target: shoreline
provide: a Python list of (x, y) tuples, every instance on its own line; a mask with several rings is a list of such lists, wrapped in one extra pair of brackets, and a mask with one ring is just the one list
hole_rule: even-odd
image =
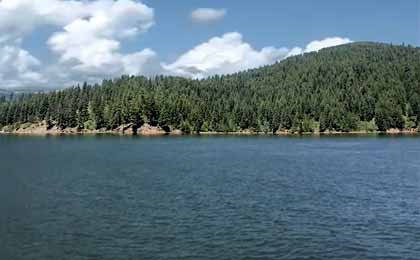
[(142, 132), (134, 133), (130, 131), (126, 132), (122, 132), (114, 130), (96, 130), (88, 131), (84, 130), (80, 131), (76, 131), (73, 129), (66, 129), (62, 130), (24, 131), (20, 130), (10, 131), (0, 131), (0, 135), (21, 136), (92, 136), (103, 135), (126, 136), (139, 136), (148, 137), (171, 136), (274, 136), (278, 137), (303, 136), (311, 136), (315, 137), (319, 136), (372, 136), (376, 135), (393, 136), (403, 135), (408, 136), (413, 136), (420, 135), (420, 131), (407, 130), (391, 131), (376, 131), (372, 132), (366, 131), (360, 131), (338, 132), (334, 131), (326, 132), (305, 132), (301, 133), (287, 132), (267, 133), (261, 132), (246, 132), (242, 131), (234, 132), (213, 132), (185, 133), (178, 130), (170, 132)]
[(355, 135), (420, 135), (420, 129), (390, 129), (386, 131), (367, 131), (363, 130), (346, 132), (336, 131), (329, 131), (321, 132), (317, 131), (313, 132), (294, 132), (287, 130), (278, 131), (274, 133), (270, 132), (258, 132), (248, 129), (232, 132), (222, 132), (212, 131), (185, 133), (178, 129), (163, 128), (159, 126), (152, 126), (148, 124), (143, 124), (142, 126), (138, 127), (132, 124), (122, 125), (112, 130), (103, 129), (91, 130), (72, 128), (61, 129), (55, 126), (50, 127), (48, 128), (45, 122), (39, 122), (41, 123), (24, 124), (13, 127), (14, 126), (7, 126), (0, 129), (0, 135), (40, 136), (54, 136), (77, 135), (108, 135), (131, 136), (179, 136), (183, 135), (198, 136), (281, 136), (332, 136)]
[(68, 132), (54, 133), (50, 132), (40, 133), (33, 133), (11, 132), (4, 132), (0, 131), (0, 136), (99, 136), (103, 135), (116, 136), (133, 136), (152, 137), (173, 136), (171, 137), (182, 136), (251, 136), (260, 136), (285, 137), (289, 137), (296, 136), (294, 137), (305, 136), (311, 137), (332, 136), (416, 136), (420, 136), (420, 132), (415, 132), (403, 131), (398, 133), (380, 132), (346, 132), (324, 133), (284, 133), (280, 134), (260, 133), (245, 134), (240, 132), (211, 132), (189, 133), (175, 134), (171, 133), (159, 134), (127, 134), (110, 131), (104, 132), (76, 132), (72, 133)]

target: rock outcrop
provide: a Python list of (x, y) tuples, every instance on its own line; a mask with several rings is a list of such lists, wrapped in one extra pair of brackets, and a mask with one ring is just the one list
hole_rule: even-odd
[(140, 135), (150, 136), (165, 135), (169, 133), (165, 131), (160, 127), (158, 126), (152, 126), (148, 124), (144, 124), (138, 129), (137, 134)]

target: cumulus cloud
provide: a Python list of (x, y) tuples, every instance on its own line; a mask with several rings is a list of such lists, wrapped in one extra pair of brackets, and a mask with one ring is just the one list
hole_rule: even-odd
[[(154, 10), (138, 1), (130, 0), (101, 0), (87, 1), (65, 0), (0, 0), (0, 47), (8, 46), (17, 50), (25, 37), (39, 27), (44, 26), (52, 26), (58, 30), (48, 40), (48, 47), (58, 55), (59, 64), (54, 65), (66, 71), (59, 75), (67, 75), (71, 81), (78, 75), (89, 77), (97, 76), (98, 78), (111, 77), (123, 74), (145, 74), (149, 69), (144, 67), (153, 61), (156, 55), (151, 49), (146, 49), (132, 53), (121, 53), (121, 41), (147, 31), (154, 23)], [(28, 57), (34, 57), (25, 51)], [(27, 77), (32, 74), (21, 74)]]
[[(154, 58), (155, 54), (152, 50), (148, 49), (139, 52), (124, 54), (120, 52), (120, 40), (147, 31), (153, 24), (153, 10), (143, 4), (127, 0), (121, 0), (116, 2), (111, 1), (97, 2), (102, 4), (97, 5), (93, 12), (90, 13), (88, 17), (79, 17), (64, 27), (64, 31), (56, 33), (48, 39), (48, 43), (51, 49), (60, 55), (60, 62), (71, 65), (73, 70), (84, 72), (88, 74), (113, 76), (115, 75), (133, 73), (138, 74), (143, 72), (142, 67), (138, 67), (146, 64), (148, 60)], [(134, 59), (139, 60), (134, 63)]]
[(198, 8), (191, 13), (191, 18), (193, 22), (198, 23), (208, 23), (215, 22), (220, 20), (225, 16), (227, 12), (226, 9), (222, 9), (204, 8)]
[(16, 88), (24, 86), (38, 86), (46, 83), (46, 79), (44, 77), (39, 71), (41, 63), (40, 61), (31, 55), (25, 50), (12, 46), (6, 45), (8, 46), (0, 46), (0, 81), (1, 83), (0, 88)]
[[(311, 42), (306, 47), (282, 48), (271, 46), (260, 49), (255, 48), (245, 41), (240, 33), (234, 32), (210, 39), (178, 57), (173, 63), (159, 63), (157, 53), (148, 48), (132, 52), (124, 52), (123, 43), (126, 39), (146, 33), (154, 24), (154, 10), (137, 0), (0, 0), (0, 76), (1, 88), (42, 87), (63, 87), (83, 81), (96, 82), (104, 78), (118, 77), (122, 74), (143, 75), (169, 74), (197, 78), (201, 78), (216, 74), (228, 74), (273, 63), (292, 56), (350, 42), (350, 39), (335, 37)], [(55, 32), (50, 35), (46, 43), (54, 56), (45, 64), (22, 47), (26, 37), (42, 26), (47, 26)], [(225, 9), (200, 8), (192, 12), (191, 17), (194, 22), (207, 23), (222, 19), (227, 14)]]
[(1, 35), (0, 42), (21, 40), (22, 37), (31, 32), (38, 26), (49, 25), (62, 26), (75, 19), (78, 17), (86, 15), (94, 9), (96, 4), (70, 0), (71, 1), (51, 0), (2, 0), (0, 3), (0, 31)]
[(129, 0), (103, 0), (87, 1), (65, 0), (0, 0), (0, 31), (2, 35), (1, 39), (2, 41), (19, 38), (30, 32), (37, 27), (47, 25), (64, 26), (78, 19), (88, 19), (94, 16), (100, 16), (109, 15), (107, 21), (109, 26), (107, 29), (113, 31), (120, 30), (120, 35), (131, 35), (148, 29), (154, 24), (153, 15), (153, 10), (140, 2)]
[[(148, 49), (138, 52), (127, 54), (120, 53), (120, 40), (129, 37), (136, 35), (149, 29), (153, 24), (153, 10), (141, 4), (126, 0), (121, 0), (117, 2), (109, 2), (108, 6), (104, 4), (103, 9), (97, 8), (88, 18), (82, 17), (76, 19), (64, 27), (64, 31), (56, 33), (48, 39), (48, 43), (51, 49), (60, 55), (60, 62), (72, 65), (72, 69), (92, 74), (114, 76), (112, 75), (124, 74), (132, 72), (141, 73), (142, 67), (132, 67), (146, 64), (148, 60), (154, 58), (155, 54), (152, 50)], [(133, 62), (135, 58), (139, 62)]]
[(169, 72), (178, 75), (199, 78), (205, 77), (216, 74), (227, 74), (272, 63), (287, 56), (288, 50), (284, 48), (267, 47), (260, 50), (256, 50), (242, 39), (242, 34), (235, 32), (226, 34), (221, 37), (214, 37), (207, 42), (199, 45), (181, 56), (173, 64), (162, 64), (163, 68)]
[(333, 37), (329, 38), (326, 38), (322, 40), (318, 41), (313, 41), (308, 44), (305, 49), (305, 52), (311, 52), (318, 51), (324, 48), (336, 46), (349, 43), (351, 42), (351, 40), (347, 38)]
[(217, 74), (228, 74), (238, 72), (244, 70), (274, 63), (288, 57), (302, 54), (306, 52), (318, 51), (320, 49), (350, 42), (350, 39), (334, 38), (329, 38), (319, 41), (314, 41), (308, 44), (305, 49), (299, 47), (295, 47), (291, 49), (286, 48), (266, 47), (260, 50), (256, 50), (249, 44), (243, 41), (243, 37), (240, 33), (234, 32), (225, 34), (221, 37), (215, 37), (206, 42), (199, 45), (182, 55), (174, 62), (170, 64), (163, 63), (162, 66), (167, 72), (172, 74), (196, 78), (202, 78)]

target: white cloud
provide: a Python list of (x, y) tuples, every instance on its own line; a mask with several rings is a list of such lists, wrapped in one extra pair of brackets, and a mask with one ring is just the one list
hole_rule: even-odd
[(0, 0), (0, 31), (2, 40), (14, 40), (21, 37), (35, 29), (36, 27), (46, 25), (64, 26), (78, 19), (86, 18), (90, 18), (94, 16), (108, 15), (108, 21), (113, 21), (105, 25), (109, 25), (108, 30), (113, 31), (119, 31), (119, 36), (129, 35), (148, 30), (154, 23), (154, 17), (153, 10), (140, 2), (132, 0), (103, 0), (87, 1), (65, 0)]
[(94, 9), (94, 4), (88, 4), (84, 2), (77, 1), (47, 0), (2, 0), (0, 3), (0, 32), (2, 36), (0, 42), (19, 40), (27, 34), (31, 32), (38, 26), (50, 25), (61, 26), (81, 16), (86, 15), (92, 10)]
[[(0, 47), (8, 46), (17, 50), (26, 36), (41, 26), (52, 26), (58, 30), (48, 39), (48, 45), (58, 56), (59, 64), (53, 65), (66, 71), (58, 74), (62, 76), (66, 75), (70, 81), (79, 76), (82, 81), (86, 77), (108, 78), (127, 73), (134, 74), (141, 74), (149, 71), (147, 64), (153, 60), (156, 55), (152, 50), (148, 49), (132, 53), (121, 53), (121, 41), (147, 31), (154, 23), (154, 10), (136, 0), (103, 0), (87, 1), (65, 0), (0, 0)], [(38, 74), (31, 74), (25, 73), (25, 77), (35, 78)], [(53, 76), (48, 76), (50, 84), (54, 81)], [(33, 57), (25, 51), (28, 57)], [(27, 82), (22, 82), (23, 86)]]
[[(126, 39), (147, 32), (154, 24), (154, 10), (137, 0), (0, 0), (0, 76), (1, 88), (40, 87), (63, 87), (83, 81), (99, 81), (104, 78), (116, 77), (122, 74), (139, 75), (171, 74), (197, 78), (201, 78), (216, 74), (227, 74), (274, 63), (288, 57), (350, 42), (347, 38), (328, 38), (310, 43), (304, 48), (297, 47), (290, 49), (286, 48), (266, 47), (259, 50), (244, 41), (240, 33), (235, 32), (212, 38), (198, 45), (178, 58), (175, 62), (168, 64), (158, 62), (158, 55), (152, 49), (146, 48), (142, 50), (126, 53), (122, 45)], [(56, 31), (48, 38), (47, 45), (57, 58), (44, 64), (27, 50), (21, 47), (26, 37), (42, 26), (47, 26)], [(203, 23), (213, 22), (223, 18), (227, 14), (225, 9), (200, 8), (191, 13), (192, 21)]]
[(41, 63), (40, 61), (31, 55), (25, 50), (12, 46), (6, 45), (8, 46), (0, 46), (0, 81), (1, 83), (0, 88), (16, 88), (24, 86), (39, 86), (46, 83), (46, 79), (44, 77), (39, 71)]
[(308, 44), (305, 49), (295, 47), (291, 49), (285, 48), (266, 47), (260, 50), (256, 50), (249, 44), (243, 41), (241, 34), (234, 32), (225, 34), (221, 37), (215, 37), (206, 42), (199, 45), (179, 57), (174, 63), (168, 64), (162, 64), (162, 67), (169, 73), (177, 75), (198, 78), (202, 78), (217, 74), (228, 74), (238, 72), (244, 70), (274, 63), (291, 56), (302, 54), (306, 52), (317, 51), (323, 48), (351, 42), (349, 39), (336, 38), (329, 38), (319, 41), (314, 41)]
[(322, 50), (320, 49), (331, 47), (349, 43), (353, 42), (350, 39), (346, 38), (334, 37), (330, 37), (332, 38), (326, 38), (322, 40), (318, 41), (313, 41), (309, 43), (306, 47), (304, 52), (312, 52)]
[[(154, 24), (153, 17), (153, 10), (142, 4), (127, 0), (122, 0), (115, 2), (104, 2), (103, 6), (99, 7), (92, 12), (88, 18), (82, 17), (76, 19), (64, 27), (64, 31), (56, 33), (47, 41), (52, 50), (60, 55), (60, 62), (71, 65), (72, 69), (90, 74), (113, 76), (133, 72), (142, 73), (141, 67), (129, 67), (135, 65), (137, 66), (146, 64), (149, 59), (154, 57), (155, 53), (149, 49), (138, 52), (127, 54), (120, 53), (120, 40), (146, 31)], [(132, 63), (133, 57), (140, 60), (141, 62)]]
[(227, 13), (226, 9), (222, 9), (204, 8), (198, 8), (191, 13), (191, 18), (193, 22), (198, 23), (209, 23), (221, 20), (226, 14)]
[(162, 64), (163, 68), (169, 72), (178, 75), (199, 78), (206, 77), (210, 75), (231, 73), (272, 63), (287, 56), (288, 52), (287, 48), (282, 48), (278, 49), (273, 47), (266, 47), (259, 51), (254, 49), (247, 43), (243, 42), (242, 35), (236, 32), (226, 34), (221, 37), (214, 37), (207, 42), (199, 45), (181, 56), (173, 64)]
[(299, 47), (295, 47), (290, 50), (289, 51), (286, 57), (286, 58), (289, 57), (303, 54), (304, 52), (305, 51), (301, 48)]

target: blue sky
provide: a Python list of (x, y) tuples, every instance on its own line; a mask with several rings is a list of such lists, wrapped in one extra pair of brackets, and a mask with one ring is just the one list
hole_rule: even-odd
[(104, 78), (116, 77), (122, 74), (148, 75), (165, 74), (199, 78), (217, 74), (230, 73), (275, 62), (293, 55), (354, 41), (372, 41), (399, 44), (403, 43), (420, 46), (420, 0), (395, 1), (387, 0), (319, 1), (299, 0), (291, 1), (185, 0), (179, 1), (157, 0), (93, 0), (89, 1), (67, 0), (1, 0), (0, 5), (0, 57), (0, 78), (3, 83), (0, 88), (58, 88), (84, 81), (99, 81)]
[[(355, 41), (374, 41), (400, 43), (404, 42), (420, 46), (420, 1), (416, 0), (397, 1), (393, 0), (362, 0), (342, 1), (324, 0), (320, 1), (306, 0), (283, 1), (273, 0), (256, 1), (188, 0), (177, 1), (176, 4), (168, 4), (168, 0), (150, 0), (144, 2), (155, 8), (157, 24), (139, 44), (152, 47), (165, 55), (175, 55), (187, 50), (201, 42), (205, 41), (214, 36), (220, 35), (226, 32), (237, 31), (243, 35), (247, 42), (258, 48), (266, 46), (303, 46), (313, 40), (334, 36), (347, 37)], [(198, 7), (227, 8), (227, 14), (223, 21), (205, 27), (194, 25), (186, 18), (191, 11)]]

